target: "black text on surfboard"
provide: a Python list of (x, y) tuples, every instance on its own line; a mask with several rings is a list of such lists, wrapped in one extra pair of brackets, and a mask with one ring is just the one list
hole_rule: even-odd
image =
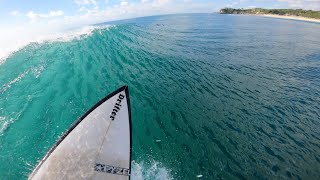
[(110, 165), (98, 164), (96, 164), (95, 167), (95, 171), (103, 172), (108, 173), (121, 175), (130, 176), (130, 169), (126, 168), (119, 167), (115, 167)]
[(121, 102), (124, 98), (125, 96), (121, 94), (119, 94), (119, 96), (117, 100), (115, 105), (114, 106), (113, 110), (110, 116), (110, 119), (113, 121), (115, 119), (115, 115), (116, 116), (118, 111), (120, 111), (121, 106)]

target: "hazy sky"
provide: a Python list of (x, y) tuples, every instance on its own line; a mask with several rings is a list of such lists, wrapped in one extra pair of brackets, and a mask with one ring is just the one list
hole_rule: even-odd
[(151, 15), (175, 13), (209, 12), (214, 12), (223, 7), (246, 8), (256, 7), (273, 8), (299, 8), (320, 10), (320, 0), (219, 0), (221, 1), (213, 0), (53, 0), (22, 0), (0, 0), (0, 25), (14, 25), (24, 23), (36, 23), (43, 22), (53, 24), (78, 24), (80, 25), (126, 18)]

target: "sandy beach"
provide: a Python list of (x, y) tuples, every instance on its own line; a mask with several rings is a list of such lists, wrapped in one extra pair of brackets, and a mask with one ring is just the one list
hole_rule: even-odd
[(292, 16), (280, 15), (264, 14), (254, 14), (252, 15), (259, 16), (274, 18), (278, 18), (287, 19), (298, 20), (302, 21), (315, 22), (320, 23), (320, 19), (309, 18), (297, 16)]

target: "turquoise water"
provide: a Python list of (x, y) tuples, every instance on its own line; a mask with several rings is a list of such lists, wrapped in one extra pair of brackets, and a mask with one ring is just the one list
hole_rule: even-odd
[(320, 179), (320, 24), (297, 21), (248, 16), (237, 16), (205, 14), (148, 17), (104, 24), (92, 32), (70, 40), (33, 43), (11, 55), (0, 67), (0, 179), (25, 179), (59, 137), (80, 116), (100, 99), (124, 84), (128, 84), (131, 96), (133, 128), (133, 179), (196, 179), (199, 174), (205, 179)]

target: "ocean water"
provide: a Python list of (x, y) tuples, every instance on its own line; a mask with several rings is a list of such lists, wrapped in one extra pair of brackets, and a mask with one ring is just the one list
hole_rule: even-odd
[(59, 137), (69, 128), (72, 123), (101, 98), (124, 84), (128, 84), (131, 96), (133, 129), (133, 179), (320, 179), (320, 24), (298, 21), (259, 17), (209, 14), (183, 14), (179, 15), (156, 16), (106, 23), (92, 26), (82, 33), (33, 43), (17, 51), (1, 62), (0, 69), (0, 179), (25, 179)]

